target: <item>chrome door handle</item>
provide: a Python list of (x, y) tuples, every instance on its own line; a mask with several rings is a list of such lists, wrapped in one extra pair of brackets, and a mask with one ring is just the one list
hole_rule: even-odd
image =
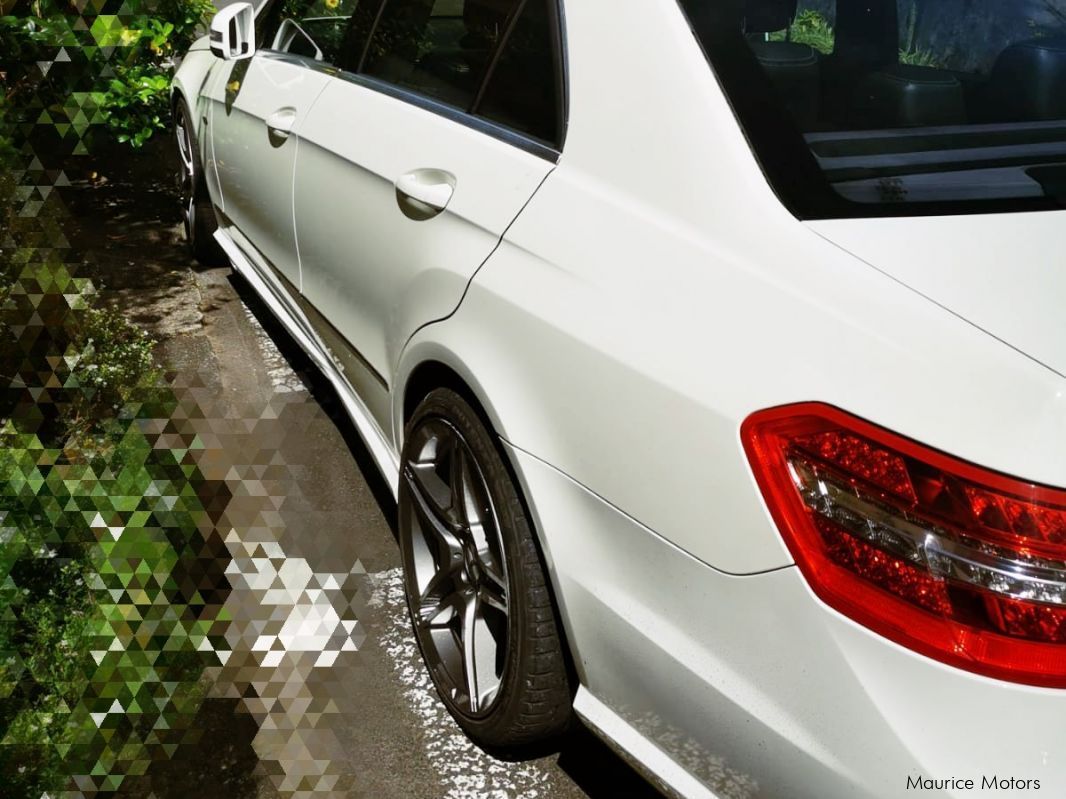
[(292, 131), (296, 120), (296, 109), (286, 107), (278, 110), (268, 116), (265, 121), (265, 124), (271, 137), (282, 141), (288, 138)]
[(396, 180), (395, 185), (398, 202), (402, 211), (410, 218), (420, 221), (436, 216), (446, 208), (454, 193), (456, 180), (450, 173), (434, 169), (419, 169), (404, 174)]

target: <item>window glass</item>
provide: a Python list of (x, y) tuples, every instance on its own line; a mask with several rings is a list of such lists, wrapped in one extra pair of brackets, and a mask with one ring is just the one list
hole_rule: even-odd
[(384, 0), (361, 0), (353, 11), (351, 25), (349, 29), (343, 46), (339, 64), (342, 68), (353, 72), (357, 71), (367, 46), (369, 37)]
[[(929, 3), (921, 0), (902, 0), (897, 5), (899, 63), (907, 65), (943, 67), (968, 71), (988, 71), (998, 51), (995, 46), (981, 46), (987, 44), (984, 40), (975, 47), (961, 48), (962, 42), (948, 26), (948, 30), (932, 30), (943, 23), (930, 25), (930, 18), (936, 14), (937, 8), (930, 14)], [(795, 14), (787, 28), (765, 34), (755, 34), (769, 41), (787, 41), (809, 46), (823, 55), (831, 55), (834, 49), (835, 33), (836, 0), (799, 0)], [(1061, 0), (1047, 0), (1047, 9), (1061, 8), (1059, 20), (1066, 25), (1066, 3)], [(965, 25), (968, 18), (957, 9), (947, 11), (954, 25)], [(1026, 18), (1033, 34), (1039, 35), (1041, 27), (1033, 18)]]
[(878, 213), (976, 212), (1060, 206), (1066, 202), (1066, 0), (682, 0), (683, 6), (768, 175), (782, 197), (801, 216), (818, 217)]
[(360, 0), (277, 0), (268, 12), (262, 36), (262, 46), (268, 49), (306, 57), (332, 64), (339, 63), (351, 20)]
[(362, 71), (366, 74), (465, 110), (471, 106), (496, 46), (505, 29), (510, 14), (515, 4), (513, 0), (388, 0), (372, 37)]
[(527, 0), (490, 76), (477, 110), (478, 115), (532, 136), (550, 144), (559, 143), (561, 107), (558, 98), (559, 76), (553, 44), (554, 38), (548, 0)]

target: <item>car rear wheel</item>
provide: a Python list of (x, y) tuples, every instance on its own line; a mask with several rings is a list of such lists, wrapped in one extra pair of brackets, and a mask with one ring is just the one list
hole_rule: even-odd
[(205, 266), (225, 265), (226, 259), (214, 236), (217, 225), (204, 179), (193, 127), (191, 114), (185, 102), (181, 99), (175, 107), (175, 136), (179, 159), (178, 182), (186, 241), (194, 257)]
[(489, 432), (469, 404), (453, 391), (438, 388), (423, 400), (406, 426), (399, 497), (399, 533), (407, 599), (416, 637), (438, 693), (463, 730), (480, 745), (490, 748), (523, 746), (541, 742), (565, 731), (571, 717), (571, 684), (545, 572), (521, 498)]

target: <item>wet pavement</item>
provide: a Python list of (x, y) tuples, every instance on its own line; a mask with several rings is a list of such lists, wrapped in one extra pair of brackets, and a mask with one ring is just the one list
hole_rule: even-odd
[(176, 205), (166, 178), (167, 149), (162, 146), (144, 157), (76, 173), (63, 197), (71, 213), (68, 237), (91, 265), (87, 275), (103, 288), (103, 296), (159, 338), (158, 356), (181, 402), (172, 433), (193, 451), (203, 476), (224, 486), (214, 522), (224, 533), (229, 591), (221, 664), (207, 675), (208, 695), (197, 718), (198, 742), (122, 788), (129, 797), (224, 797), (231, 799), (301, 796), (446, 797), (652, 797), (658, 795), (591, 733), (579, 728), (563, 742), (562, 751), (522, 763), (491, 758), (464, 737), (440, 703), (419, 658), (403, 602), (391, 495), (329, 386), (245, 284), (228, 269), (202, 269), (193, 263), (182, 246)]

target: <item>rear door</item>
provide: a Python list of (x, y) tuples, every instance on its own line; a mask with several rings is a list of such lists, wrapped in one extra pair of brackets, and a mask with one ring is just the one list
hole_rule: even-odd
[(302, 126), (295, 187), (295, 209), (305, 297), (359, 355), (368, 379), (387, 390), (400, 351), (411, 334), (425, 323), (447, 316), (456, 308), (469, 281), (557, 161), (563, 130), (562, 84), (556, 4), (545, 0), (384, 0), (357, 12), (352, 39), (365, 42), (361, 52), (346, 65), (348, 69), (329, 83)]
[(293, 285), (299, 287), (299, 269), (292, 212), (292, 184), (300, 124), (329, 81), (329, 65), (338, 59), (354, 0), (276, 0), (259, 19), (260, 50), (250, 59), (219, 64), (222, 75), (212, 83), (210, 129), (222, 201), (223, 225), (246, 253), (261, 265), (275, 268)]

